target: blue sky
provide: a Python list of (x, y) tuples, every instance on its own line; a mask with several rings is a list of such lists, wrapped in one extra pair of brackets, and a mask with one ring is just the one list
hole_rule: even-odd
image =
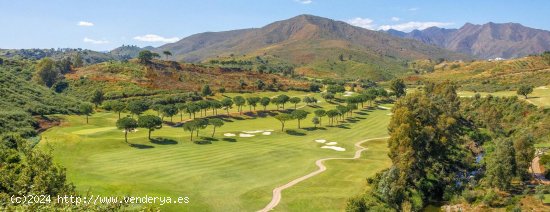
[(450, 28), (458, 28), (467, 22), (481, 24), (491, 21), (497, 23), (514, 22), (535, 28), (550, 30), (550, 1), (539, 0), (525, 1), (482, 1), (464, 0), (460, 1), (424, 0), (415, 1), (409, 0), (398, 1), (392, 0), (227, 0), (199, 0), (195, 1), (177, 0), (97, 0), (93, 1), (75, 0), (1, 0), (0, 5), (0, 48), (56, 48), (60, 47), (83, 48), (97, 50), (109, 50), (124, 44), (132, 44), (140, 46), (158, 46), (194, 34), (207, 31), (220, 31), (263, 26), (272, 22), (289, 18), (302, 14), (310, 14), (343, 21), (375, 30), (392, 28), (405, 31), (435, 26)]

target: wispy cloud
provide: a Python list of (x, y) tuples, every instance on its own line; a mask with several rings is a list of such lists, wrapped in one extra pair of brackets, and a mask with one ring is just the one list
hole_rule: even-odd
[(168, 43), (172, 43), (177, 41), (181, 39), (177, 37), (167, 38), (154, 34), (146, 34), (148, 35), (139, 36), (135, 36), (133, 39), (140, 41), (149, 42), (157, 42)]
[(413, 8), (409, 8), (408, 11), (416, 11), (420, 9), (417, 7), (411, 7)]
[(411, 21), (413, 22), (408, 22), (399, 24), (391, 25), (383, 25), (379, 27), (379, 29), (386, 30), (392, 29), (407, 32), (411, 31), (416, 29), (421, 30), (431, 27), (442, 27), (446, 26), (453, 25), (453, 23), (443, 22), (419, 22)]
[(87, 43), (98, 44), (106, 44), (110, 42), (106, 40), (99, 40), (91, 39), (87, 37), (86, 36), (83, 40), (83, 42)]
[(364, 28), (373, 30), (374, 29), (375, 29), (374, 21), (372, 19), (366, 18), (357, 17), (346, 21), (348, 23), (352, 25)]
[(94, 23), (85, 21), (81, 21), (76, 25), (80, 26), (89, 27), (94, 26)]
[(297, 2), (303, 4), (309, 4), (313, 2), (312, 0), (294, 0)]
[(394, 21), (398, 21), (401, 19), (398, 17), (391, 17), (391, 20)]

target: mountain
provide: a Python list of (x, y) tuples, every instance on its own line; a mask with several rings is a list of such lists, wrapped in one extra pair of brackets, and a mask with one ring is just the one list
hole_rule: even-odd
[(538, 54), (550, 50), (550, 31), (531, 28), (515, 23), (505, 23), (501, 24), (489, 22), (489, 23), (481, 25), (467, 23), (459, 29), (446, 29), (435, 27), (428, 28), (424, 30), (415, 30), (408, 33), (400, 32), (395, 30), (387, 31), (388, 34), (398, 37), (415, 39), (425, 43), (445, 48), (449, 50), (463, 53), (486, 59), (495, 58), (514, 58), (526, 56), (532, 54)]
[(174, 43), (167, 44), (155, 49), (156, 52), (169, 51), (174, 55), (171, 59), (192, 62), (206, 61), (210, 59), (231, 57), (252, 58), (259, 56), (271, 56), (290, 63), (307, 73), (314, 73), (320, 71), (327, 71), (331, 68), (341, 72), (340, 76), (351, 73), (358, 73), (371, 72), (377, 74), (379, 78), (389, 78), (392, 72), (405, 72), (404, 64), (410, 60), (436, 58), (461, 59), (469, 57), (409, 39), (396, 38), (383, 32), (374, 31), (350, 25), (344, 22), (310, 15), (301, 15), (290, 19), (275, 22), (260, 28), (245, 29), (221, 32), (209, 32), (192, 35)]

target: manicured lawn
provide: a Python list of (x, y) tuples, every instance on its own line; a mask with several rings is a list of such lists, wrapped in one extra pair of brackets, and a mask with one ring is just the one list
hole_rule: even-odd
[[(74, 182), (79, 191), (105, 195), (130, 195), (169, 196), (173, 198), (180, 196), (188, 196), (191, 203), (184, 205), (163, 205), (163, 209), (191, 211), (235, 211), (240, 210), (251, 211), (261, 209), (270, 201), (273, 188), (317, 169), (313, 162), (318, 159), (328, 157), (352, 157), (355, 151), (354, 143), (369, 138), (386, 136), (390, 111), (377, 108), (361, 110), (345, 123), (338, 127), (326, 127), (329, 118), (323, 118), (323, 128), (315, 129), (311, 123), (312, 113), (302, 123), (302, 127), (308, 129), (297, 129), (297, 121), (289, 121), (286, 125), (287, 132), (280, 132), (280, 123), (271, 116), (261, 117), (246, 115), (235, 118), (227, 118), (224, 126), (217, 129), (214, 141), (210, 144), (199, 145), (189, 142), (189, 133), (177, 128), (166, 126), (152, 133), (153, 138), (165, 138), (162, 142), (155, 143), (147, 140), (147, 131), (139, 128), (138, 132), (129, 134), (129, 141), (132, 145), (124, 143), (122, 131), (114, 128), (117, 114), (105, 112), (94, 114), (90, 119), (90, 124), (86, 125), (84, 117), (74, 116), (62, 116), (65, 120), (61, 126), (50, 129), (42, 135), (41, 148), (52, 148), (55, 160), (67, 168), (69, 180)], [(348, 197), (359, 193), (364, 189), (365, 178), (390, 165), (384, 140), (364, 143), (370, 149), (365, 151), (361, 159), (354, 161), (327, 161), (327, 171), (283, 192), (282, 203), (275, 209), (282, 210), (318, 210), (327, 211), (342, 210)], [(337, 146), (347, 148), (344, 152), (320, 148), (323, 144), (316, 143), (314, 139), (324, 139), (337, 142)], [(246, 130), (274, 130), (271, 135), (256, 134), (249, 138), (242, 138), (237, 135)], [(327, 103), (317, 94), (309, 94), (322, 101), (318, 106), (331, 110), (335, 105)], [(212, 133), (211, 127), (200, 131), (203, 140)], [(223, 133), (235, 133), (238, 137), (224, 138)], [(300, 96), (308, 94), (296, 92), (288, 96)], [(310, 112), (317, 108), (303, 107)], [(270, 96), (267, 94), (260, 94), (256, 96)], [(289, 103), (286, 108), (294, 108)], [(275, 109), (271, 104), (268, 109)]]

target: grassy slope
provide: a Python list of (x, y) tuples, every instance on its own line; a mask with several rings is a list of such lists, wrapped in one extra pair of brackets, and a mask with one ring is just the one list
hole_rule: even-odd
[(435, 72), (415, 78), (414, 80), (423, 79), (436, 81), (449, 80), (457, 82), (466, 90), (475, 91), (473, 90), (490, 92), (506, 90), (513, 90), (524, 84), (536, 86), (540, 86), (547, 85), (550, 80), (550, 62), (547, 57), (541, 56), (531, 56), (517, 59), (501, 61), (493, 61), (457, 62), (443, 63), (435, 66)]
[[(388, 110), (363, 111), (357, 118), (355, 123), (347, 123), (343, 128), (329, 127), (324, 130), (296, 130), (296, 121), (287, 122), (287, 127), (305, 135), (290, 135), (279, 131), (280, 124), (273, 117), (259, 118), (248, 117), (244, 120), (229, 120), (216, 134), (219, 139), (224, 132), (238, 132), (243, 130), (270, 129), (277, 130), (270, 136), (259, 135), (251, 138), (236, 138), (236, 142), (216, 141), (209, 145), (196, 145), (188, 141), (189, 134), (180, 128), (165, 127), (153, 133), (153, 137), (162, 137), (171, 139), (178, 144), (154, 144), (146, 140), (146, 131), (142, 129), (136, 133), (130, 134), (130, 142), (148, 148), (140, 149), (130, 147), (123, 142), (123, 133), (113, 127), (117, 115), (109, 113), (100, 113), (91, 117), (89, 125), (85, 125), (83, 117), (67, 116), (65, 123), (44, 133), (41, 147), (53, 146), (56, 160), (68, 169), (69, 179), (74, 182), (80, 190), (107, 195), (123, 194), (166, 196), (190, 196), (191, 203), (179, 208), (187, 210), (213, 210), (217, 211), (256, 210), (261, 208), (270, 201), (272, 188), (317, 169), (313, 162), (317, 159), (327, 157), (350, 157), (354, 151), (353, 144), (363, 139), (387, 135)], [(305, 202), (328, 201), (315, 207), (321, 210), (340, 210), (344, 207), (346, 198), (362, 190), (364, 183), (364, 177), (374, 173), (384, 167), (385, 163), (378, 163), (369, 169), (359, 162), (332, 161), (327, 164), (329, 168), (327, 172), (304, 182), (307, 187), (301, 185), (284, 192), (280, 209), (295, 210), (313, 209), (305, 206)], [(383, 150), (384, 142), (373, 142), (373, 151), (367, 151), (362, 162), (383, 160), (386, 154)], [(322, 146), (312, 140), (321, 138), (337, 142), (348, 151), (340, 152), (318, 148)], [(311, 128), (310, 117), (302, 122), (302, 126)], [(201, 131), (202, 137), (211, 134), (211, 128)], [(331, 108), (335, 106), (326, 103), (321, 103), (322, 107)], [(177, 209), (178, 205), (168, 205), (165, 209)], [(318, 200), (319, 196), (328, 197), (324, 200)]]
[[(540, 86), (542, 87), (538, 87), (534, 88), (533, 93), (527, 96), (529, 97), (526, 101), (543, 108), (550, 108), (550, 89), (546, 86)], [(489, 93), (485, 92), (478, 92), (481, 96), (485, 96), (489, 94), (493, 95), (494, 96), (517, 96), (516, 91), (500, 91), (498, 92)], [(470, 91), (460, 91), (458, 94), (463, 97), (471, 97), (475, 95), (475, 93)], [(518, 98), (522, 98), (524, 97), (520, 97)]]

